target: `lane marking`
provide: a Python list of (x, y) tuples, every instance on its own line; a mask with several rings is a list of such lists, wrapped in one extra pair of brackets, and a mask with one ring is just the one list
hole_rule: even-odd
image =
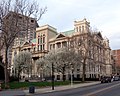
[(118, 82), (118, 84), (108, 87), (95, 91), (87, 94), (81, 95), (84, 96), (94, 96), (94, 94), (101, 92), (114, 87), (117, 86), (119, 86), (120, 84)]

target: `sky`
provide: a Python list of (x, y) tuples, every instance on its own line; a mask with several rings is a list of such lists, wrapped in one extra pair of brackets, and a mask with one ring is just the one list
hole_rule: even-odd
[(39, 3), (41, 7), (47, 7), (47, 11), (42, 17), (40, 21), (38, 22), (40, 26), (43, 25), (48, 24), (56, 28), (58, 32), (61, 32), (69, 30), (74, 29), (74, 23), (75, 19), (76, 21), (83, 20), (85, 17), (90, 23), (90, 27), (91, 25), (92, 29), (96, 29), (99, 31), (101, 31), (101, 33), (106, 39), (106, 36), (109, 40), (110, 46), (112, 50), (119, 49), (120, 49), (120, 0), (39, 0), (38, 3)]

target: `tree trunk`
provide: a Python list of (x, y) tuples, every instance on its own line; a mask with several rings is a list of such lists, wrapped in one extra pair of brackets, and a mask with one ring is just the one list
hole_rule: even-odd
[(52, 62), (52, 90), (54, 90), (54, 66)]
[(82, 78), (82, 82), (85, 82), (85, 74), (86, 68), (85, 61), (84, 59), (83, 65), (83, 69)]
[(5, 88), (8, 88), (9, 86), (9, 82), (8, 69), (8, 60), (7, 56), (8, 48), (6, 46), (5, 51), (5, 64), (4, 69), (5, 81)]
[(18, 83), (20, 80), (20, 72), (18, 72)]
[(21, 67), (19, 67), (17, 75), (19, 76), (17, 76), (18, 78), (18, 83), (20, 80), (22, 69), (19, 68)]
[(65, 77), (64, 79), (65, 73), (65, 67), (61, 67), (63, 68), (63, 76), (62, 77), (63, 81), (65, 81)]

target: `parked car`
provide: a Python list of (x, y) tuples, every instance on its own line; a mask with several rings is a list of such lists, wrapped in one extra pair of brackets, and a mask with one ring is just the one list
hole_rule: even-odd
[(105, 76), (101, 78), (101, 83), (106, 83), (111, 82), (111, 80), (112, 78), (108, 76)]
[(114, 76), (113, 81), (119, 81), (120, 80), (119, 76)]

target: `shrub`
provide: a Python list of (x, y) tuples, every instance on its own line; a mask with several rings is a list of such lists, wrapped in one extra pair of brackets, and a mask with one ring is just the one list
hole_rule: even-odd
[(19, 78), (15, 76), (12, 76), (9, 78), (10, 82), (19, 81)]

